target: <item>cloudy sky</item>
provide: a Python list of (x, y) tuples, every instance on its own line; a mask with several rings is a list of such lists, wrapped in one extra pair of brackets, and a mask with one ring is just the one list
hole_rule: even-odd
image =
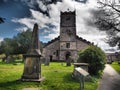
[[(72, 11), (76, 10), (76, 21), (77, 31), (77, 35), (91, 42), (94, 42), (96, 46), (97, 45), (101, 47), (101, 48), (105, 50), (110, 48), (109, 45), (108, 45), (104, 43), (104, 38), (105, 40), (106, 36), (105, 32), (102, 32), (97, 29), (97, 28), (90, 26), (87, 25), (86, 22), (87, 19), (91, 18), (91, 12), (89, 12), (93, 9), (96, 9), (97, 5), (97, 0), (57, 0), (0, 0), (0, 16), (4, 18), (6, 18), (5, 23), (0, 24), (0, 41), (4, 39), (2, 38), (11, 38), (16, 35), (18, 34), (16, 33), (29, 29), (31, 29), (32, 31), (34, 23), (38, 23), (39, 27), (40, 37), (39, 37), (41, 41), (46, 42), (51, 41), (49, 40), (53, 39), (59, 35), (60, 27), (60, 14), (61, 10), (63, 12), (68, 10)], [(114, 49), (113, 47), (112, 49)]]

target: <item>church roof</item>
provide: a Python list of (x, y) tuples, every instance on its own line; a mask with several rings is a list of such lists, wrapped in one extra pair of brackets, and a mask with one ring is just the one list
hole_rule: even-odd
[(93, 45), (93, 43), (90, 43), (92, 42), (85, 40), (87, 39), (83, 39), (83, 38), (76, 35), (76, 38), (79, 40), (84, 42), (88, 44), (92, 44)]
[[(77, 39), (90, 45), (90, 44), (93, 45), (93, 43), (90, 43), (92, 42), (85, 40), (87, 39), (83, 39), (83, 38), (76, 35), (76, 39)], [(60, 40), (60, 36), (57, 37), (48, 42), (44, 47), (45, 47), (54, 42), (58, 40)]]
[(50, 44), (60, 39), (60, 36), (59, 36), (55, 38), (50, 41), (48, 41), (48, 42), (44, 47), (48, 46)]

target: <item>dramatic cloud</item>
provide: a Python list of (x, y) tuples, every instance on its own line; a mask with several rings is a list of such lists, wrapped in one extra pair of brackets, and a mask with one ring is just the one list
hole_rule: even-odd
[[(38, 5), (41, 10), (42, 8), (42, 11), (47, 11), (49, 13), (49, 17), (45, 14), (42, 12), (32, 9), (30, 9), (31, 15), (31, 17), (23, 18), (19, 19), (15, 19), (13, 20), (12, 21), (20, 23), (25, 26), (24, 28), (23, 26), (23, 30), (27, 27), (31, 29), (32, 29), (32, 28), (34, 24), (34, 23), (38, 23), (40, 28), (41, 29), (45, 29), (45, 31), (47, 30), (45, 28), (49, 28), (48, 24), (50, 23), (51, 24), (54, 26), (56, 26), (52, 29), (57, 29), (55, 30), (51, 30), (52, 28), (50, 28), (51, 32), (52, 31), (55, 31), (51, 33), (58, 32), (59, 32), (60, 15), (60, 12), (63, 11), (67, 11), (68, 9), (73, 11), (74, 10), (76, 9), (77, 17), (78, 22), (77, 20), (78, 33), (81, 29), (82, 26), (83, 28), (82, 30), (86, 28), (86, 27), (84, 24), (83, 16), (84, 18), (88, 16), (88, 11), (87, 13), (88, 9), (87, 11), (88, 8), (86, 8), (86, 5), (77, 2), (72, 0), (63, 0), (63, 2), (56, 2), (56, 4), (52, 3), (53, 4), (47, 4), (49, 5), (45, 6), (42, 0), (41, 1), (37, 0), (35, 1), (31, 0), (25, 1), (23, 0), (25, 3), (29, 3), (28, 2), (29, 1), (30, 4), (29, 4), (31, 8), (32, 7), (36, 7)], [(51, 2), (51, 0), (46, 0), (46, 3)], [(59, 1), (61, 0), (57, 0), (55, 1)], [(87, 3), (87, 7), (89, 6)], [(55, 38), (53, 37), (55, 36), (51, 37), (51, 38)], [(18, 29), (21, 30), (22, 28)], [(83, 13), (85, 14), (80, 14)], [(78, 1), (80, 0), (76, 0)], [(47, 29), (48, 31), (49, 29)]]
[[(29, 9), (30, 13), (31, 13), (31, 17), (19, 18), (14, 19), (11, 21), (18, 23), (19, 23), (24, 26), (16, 29), (18, 30), (27, 30), (27, 28), (32, 29), (34, 24), (34, 23), (38, 23), (41, 35), (44, 40), (47, 39), (47, 41), (52, 39), (58, 36), (59, 35), (60, 27), (60, 12), (68, 11), (68, 10), (72, 11), (76, 10), (76, 23), (77, 35), (83, 38), (95, 43), (97, 45), (101, 47), (105, 50), (110, 46), (104, 42), (104, 38), (106, 38), (106, 33), (104, 32), (98, 32), (100, 31), (96, 28), (92, 26), (87, 26), (86, 22), (84, 21), (86, 20), (90, 18), (91, 18), (91, 9), (96, 9), (97, 4), (96, 0), (90, 0), (87, 2), (85, 1), (85, 3), (80, 3), (85, 0), (26, 0), (21, 0), (21, 1), (26, 3), (31, 9)], [(56, 2), (53, 2), (54, 1)]]

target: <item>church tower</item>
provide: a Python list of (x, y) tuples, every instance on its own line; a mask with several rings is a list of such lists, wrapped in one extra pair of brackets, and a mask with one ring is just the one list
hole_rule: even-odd
[(75, 11), (71, 12), (71, 11), (67, 12), (61, 12), (60, 21), (60, 60), (68, 60), (66, 59), (70, 56), (76, 55), (77, 53), (77, 48), (76, 41), (77, 43), (76, 38), (76, 15)]
[(44, 56), (46, 61), (66, 61), (66, 65), (69, 66), (71, 63), (71, 61), (76, 62), (76, 61), (78, 57), (78, 52), (81, 50), (86, 49), (89, 45), (93, 45), (90, 42), (76, 35), (76, 11), (69, 11), (69, 10), (65, 12), (60, 12), (60, 36), (59, 36), (56, 38), (48, 42), (44, 48), (43, 49), (42, 56)]

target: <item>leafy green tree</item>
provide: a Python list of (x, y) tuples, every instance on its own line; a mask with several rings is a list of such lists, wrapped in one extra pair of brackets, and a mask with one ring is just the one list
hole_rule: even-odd
[(80, 51), (79, 53), (79, 57), (77, 61), (77, 62), (88, 63), (89, 64), (88, 71), (91, 75), (98, 75), (100, 71), (102, 71), (104, 69), (105, 65), (106, 60), (105, 62), (106, 58), (105, 53), (99, 48), (96, 46), (90, 46), (90, 47), (84, 50), (85, 51)]
[(17, 36), (14, 36), (13, 39), (17, 44), (17, 46), (14, 51), (15, 54), (23, 54), (27, 52), (30, 47), (31, 43), (32, 31), (28, 30), (27, 31), (23, 31), (23, 32), (17, 34)]
[[(24, 31), (19, 33), (15, 36), (12, 38), (6, 38), (1, 42), (0, 49), (0, 54), (5, 53), (6, 55), (7, 56), (15, 54), (23, 54), (27, 53), (27, 52), (30, 47), (32, 41), (31, 40), (32, 35), (32, 31), (28, 30), (26, 31)], [(43, 46), (44, 48), (44, 43), (40, 42), (40, 48), (42, 51)]]
[(0, 54), (3, 54), (4, 52), (4, 51), (3, 47), (4, 49), (3, 42), (4, 41), (0, 42)]
[(2, 42), (1, 41), (0, 52), (5, 54), (7, 58), (10, 54), (13, 54), (14, 48), (13, 49), (13, 44), (14, 44), (12, 39), (10, 38), (5, 38)]
[(17, 54), (23, 54), (27, 52), (31, 44), (31, 41), (32, 31), (28, 30), (23, 32), (17, 34), (17, 35), (12, 38), (5, 38), (1, 43), (0, 47), (0, 51), (1, 55), (3, 52), (6, 56), (6, 57), (10, 55)]

